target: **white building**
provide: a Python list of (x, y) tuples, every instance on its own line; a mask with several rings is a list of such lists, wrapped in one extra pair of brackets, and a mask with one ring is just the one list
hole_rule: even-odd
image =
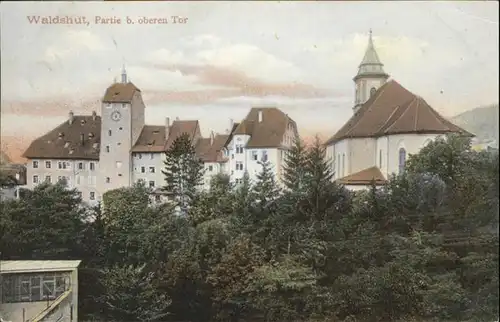
[(287, 115), (277, 108), (252, 108), (249, 113), (243, 121), (235, 126), (226, 148), (229, 159), (227, 170), (233, 183), (240, 184), (246, 171), (251, 181), (256, 180), (256, 176), (262, 169), (260, 162), (269, 161), (272, 169), (276, 177), (277, 182), (281, 182), (282, 172), (286, 153), (298, 136), (297, 124)]
[(368, 47), (354, 79), (355, 87), (355, 93), (353, 115), (342, 128), (326, 142), (328, 158), (333, 161), (335, 179), (354, 190), (367, 188), (374, 179), (377, 184), (383, 184), (390, 175), (401, 172), (404, 168), (408, 155), (418, 153), (421, 148), (440, 135), (453, 132), (468, 135), (472, 135), (450, 122), (440, 115), (422, 98), (410, 92), (394, 80), (388, 80), (389, 76), (384, 70), (373, 44), (372, 35), (370, 30)]
[[(230, 174), (233, 182), (239, 182), (247, 170), (252, 178), (261, 168), (257, 161), (269, 159), (279, 180), (285, 150), (291, 145), (297, 133), (296, 123), (277, 108), (254, 108), (241, 123), (231, 127), (226, 135), (211, 133), (210, 138), (202, 138), (199, 121), (193, 120), (171, 120), (167, 117), (164, 125), (145, 125), (144, 119), (145, 107), (140, 89), (127, 80), (127, 75), (123, 69), (121, 82), (113, 84), (107, 88), (102, 100), (100, 117), (94, 111), (91, 116), (81, 116), (70, 113), (67, 121), (32, 142), (23, 155), (28, 159), (27, 170), (27, 188), (31, 189), (42, 182), (54, 183), (64, 179), (70, 188), (76, 188), (81, 192), (83, 200), (90, 203), (98, 203), (106, 191), (129, 186), (140, 181), (157, 192), (165, 185), (163, 172), (165, 156), (164, 152), (170, 148), (175, 140), (184, 133), (188, 133), (197, 154), (204, 163), (205, 171), (203, 187), (208, 188), (212, 176), (219, 173)], [(156, 201), (163, 199), (158, 192), (155, 196)]]
[(15, 260), (11, 261), (0, 261), (0, 282), (1, 286), (0, 303), (0, 317), (5, 321), (19, 322), (24, 321), (30, 321), (34, 322), (49, 321), (74, 322), (78, 321), (78, 273), (77, 269), (81, 261), (77, 260), (61, 261), (21, 261)]

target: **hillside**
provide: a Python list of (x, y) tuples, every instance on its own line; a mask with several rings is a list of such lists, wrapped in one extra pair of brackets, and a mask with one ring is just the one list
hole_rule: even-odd
[(476, 135), (478, 140), (481, 142), (494, 139), (498, 142), (499, 140), (499, 105), (497, 103), (486, 106), (475, 108), (455, 116), (450, 120), (455, 124), (462, 127), (468, 131)]

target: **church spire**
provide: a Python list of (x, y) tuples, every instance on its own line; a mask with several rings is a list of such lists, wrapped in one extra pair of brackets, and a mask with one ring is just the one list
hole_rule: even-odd
[(355, 83), (355, 93), (354, 112), (357, 112), (361, 106), (363, 104), (386, 82), (389, 76), (384, 70), (383, 66), (375, 49), (372, 32), (370, 28), (368, 43), (363, 59), (358, 67), (358, 71), (356, 75), (353, 79)]
[(372, 34), (372, 30), (370, 28), (369, 32), (369, 36), (368, 45), (363, 58), (358, 68), (359, 68), (356, 77), (358, 77), (364, 74), (381, 74), (386, 75), (386, 74), (383, 68), (384, 65), (382, 64), (376, 51), (374, 46)]
[(125, 68), (125, 66), (124, 64), (122, 68), (121, 79), (122, 83), (127, 83), (127, 76)]

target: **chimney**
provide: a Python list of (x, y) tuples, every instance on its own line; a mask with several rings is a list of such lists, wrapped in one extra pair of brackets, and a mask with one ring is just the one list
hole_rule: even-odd
[(215, 136), (213, 131), (211, 131), (210, 138), (210, 145), (213, 145), (214, 141), (214, 136)]
[(258, 113), (258, 121), (260, 124), (263, 120), (263, 115), (262, 110), (259, 110)]
[(97, 116), (96, 111), (92, 111), (92, 117), (93, 121), (95, 121)]
[(69, 124), (72, 124), (74, 120), (74, 115), (73, 111), (70, 111), (69, 114), (69, 121), (68, 119)]
[(165, 119), (165, 141), (167, 141), (169, 137), (170, 127), (170, 119), (171, 118), (167, 117)]
[(83, 147), (84, 144), (84, 135), (82, 132), (80, 135), (80, 142)]

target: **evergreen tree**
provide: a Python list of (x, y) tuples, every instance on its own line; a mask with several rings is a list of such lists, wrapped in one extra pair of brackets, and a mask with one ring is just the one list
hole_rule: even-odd
[(164, 191), (173, 197), (174, 203), (179, 206), (184, 213), (186, 212), (197, 193), (202, 182), (204, 171), (203, 164), (196, 154), (195, 148), (192, 143), (189, 134), (185, 133), (175, 139), (171, 147), (166, 152), (166, 158), (164, 162), (165, 168), (162, 172), (165, 176), (166, 183), (164, 187)]
[(306, 148), (303, 142), (299, 137), (294, 142), (294, 144), (290, 150), (286, 153), (285, 157), (285, 161), (283, 169), (283, 182), (285, 187), (290, 191), (299, 192), (304, 185), (305, 170), (306, 166), (307, 157), (306, 152)]
[(256, 182), (253, 188), (254, 193), (256, 198), (259, 202), (262, 207), (266, 208), (270, 206), (269, 203), (274, 201), (278, 198), (280, 193), (280, 189), (276, 182), (275, 177), (273, 170), (269, 161), (259, 162), (262, 167), (261, 172), (258, 173), (256, 177)]

